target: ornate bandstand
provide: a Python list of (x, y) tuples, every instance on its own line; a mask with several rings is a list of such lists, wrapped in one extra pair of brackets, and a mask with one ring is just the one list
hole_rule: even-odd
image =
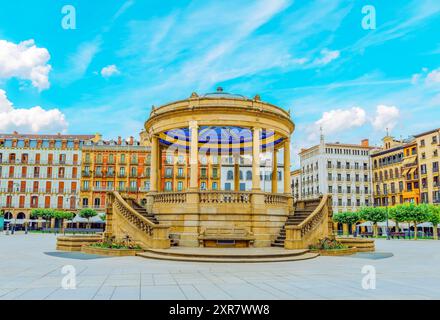
[[(254, 246), (269, 246), (280, 230), (292, 208), (292, 201), (290, 181), (290, 137), (295, 127), (288, 112), (274, 105), (260, 101), (258, 95), (253, 99), (248, 99), (242, 96), (224, 93), (220, 87), (217, 92), (200, 96), (193, 93), (190, 98), (154, 108), (145, 124), (146, 134), (151, 146), (151, 170), (150, 191), (147, 201), (147, 208), (162, 222), (170, 225), (170, 232), (179, 235), (179, 245), (190, 246), (198, 246), (202, 235), (216, 230), (239, 230), (249, 235), (248, 238), (253, 240)], [(188, 182), (182, 191), (164, 191), (161, 184), (163, 171), (161, 157), (163, 153), (174, 155), (173, 159), (188, 161)], [(221, 159), (225, 157), (233, 159), (234, 184), (232, 190), (222, 190), (221, 186), (215, 189), (209, 184), (202, 185), (201, 168), (206, 164), (200, 159), (207, 159), (211, 166), (221, 166)], [(245, 155), (252, 163), (252, 190), (239, 190), (239, 172), (240, 160)], [(263, 155), (270, 158), (272, 186), (271, 192), (262, 192), (260, 173)], [(282, 192), (278, 191), (277, 159), (280, 148), (284, 157), (283, 184)]]
[[(141, 204), (114, 191), (108, 195), (106, 231), (104, 237), (133, 240), (145, 249), (166, 249), (174, 245), (185, 247), (277, 247), (307, 250), (309, 245), (332, 233), (331, 212), (331, 197), (325, 195), (321, 198), (293, 203), (290, 179), (290, 137), (295, 127), (289, 112), (274, 105), (261, 101), (258, 95), (251, 99), (238, 95), (224, 93), (220, 87), (217, 92), (200, 96), (194, 93), (187, 99), (152, 108), (150, 116), (145, 123), (145, 130), (141, 135), (145, 143), (151, 145), (150, 192)], [(241, 168), (246, 164), (246, 185), (243, 181)]]

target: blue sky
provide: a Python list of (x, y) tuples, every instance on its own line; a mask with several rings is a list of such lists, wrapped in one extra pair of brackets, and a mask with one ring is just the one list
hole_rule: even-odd
[[(187, 97), (194, 91), (199, 93), (212, 92), (219, 84), (227, 91), (252, 97), (258, 93), (265, 100), (290, 110), (297, 128), (293, 138), (294, 152), (318, 142), (320, 125), (329, 141), (358, 142), (365, 137), (378, 145), (388, 126), (395, 137), (404, 137), (440, 126), (440, 4), (439, 0), (298, 1), (282, 0), (260, 1), (143, 1), (139, 0), (119, 1), (41, 1), (3, 1), (0, 13), (0, 131), (92, 133), (99, 132), (107, 138), (137, 136), (152, 106)], [(62, 29), (62, 6), (72, 4), (76, 10), (76, 30)], [(372, 4), (376, 11), (376, 30), (362, 29), (362, 7)]]

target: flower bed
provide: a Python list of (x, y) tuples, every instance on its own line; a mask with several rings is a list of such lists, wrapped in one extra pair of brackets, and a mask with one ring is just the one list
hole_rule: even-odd
[(323, 256), (331, 256), (350, 255), (356, 253), (357, 251), (355, 247), (351, 248), (343, 244), (335, 239), (327, 238), (323, 238), (325, 239), (320, 239), (318, 243), (314, 245), (309, 246), (310, 251), (318, 253)]
[(141, 247), (128, 241), (122, 242), (115, 242), (111, 240), (107, 239), (106, 240), (83, 246), (80, 250), (84, 253), (100, 255), (113, 256), (135, 256), (139, 252), (143, 251)]
[(95, 246), (90, 245), (86, 246), (83, 246), (80, 251), (84, 253), (91, 254), (109, 256), (134, 256), (138, 253), (144, 251), (141, 249), (126, 249), (118, 248), (120, 249), (110, 248), (97, 247)]

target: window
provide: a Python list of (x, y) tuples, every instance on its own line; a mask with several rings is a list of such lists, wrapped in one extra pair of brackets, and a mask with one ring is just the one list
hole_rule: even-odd
[(232, 190), (231, 189), (231, 183), (225, 183), (224, 187), (225, 185), (225, 190), (228, 191)]
[(246, 180), (252, 180), (252, 172), (251, 171), (247, 171), (246, 174)]
[(213, 182), (212, 185), (212, 190), (217, 190), (218, 189), (218, 185), (217, 182)]
[(166, 182), (165, 183), (165, 191), (172, 191), (172, 182), (168, 181)]
[(231, 170), (230, 169), (227, 173), (227, 179), (229, 180), (233, 180), (233, 171)]
[(182, 181), (178, 181), (177, 188), (178, 191), (182, 191), (183, 189), (183, 182)]
[(334, 191), (331, 189), (333, 189), (332, 186), (328, 186), (328, 192), (331, 193)]
[(201, 182), (200, 190), (201, 189), (202, 190), (206, 190), (206, 182)]

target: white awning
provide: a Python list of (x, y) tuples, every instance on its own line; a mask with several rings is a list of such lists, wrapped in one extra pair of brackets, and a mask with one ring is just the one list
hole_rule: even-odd
[(73, 219), (68, 221), (69, 223), (73, 222), (74, 223), (98, 223), (103, 224), (104, 222), (100, 217), (99, 215), (93, 217), (89, 220), (85, 218), (83, 218), (78, 215), (76, 215)]

